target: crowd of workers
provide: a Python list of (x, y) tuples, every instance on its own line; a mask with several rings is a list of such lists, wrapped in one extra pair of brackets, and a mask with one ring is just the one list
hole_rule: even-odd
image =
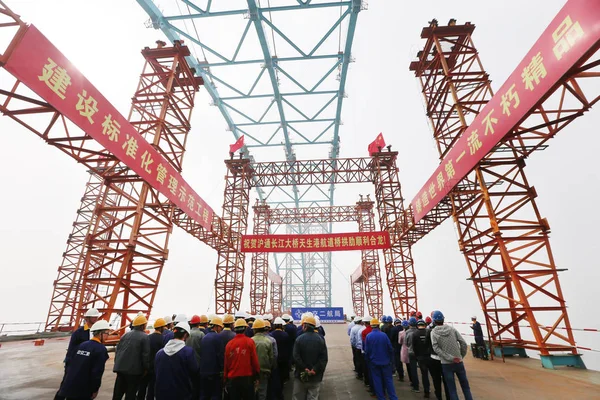
[[(412, 392), (420, 393), (419, 370), (425, 398), (430, 398), (430, 376), (433, 384), (435, 397), (442, 400), (442, 384), (447, 399), (458, 400), (455, 376), (458, 378), (465, 400), (471, 400), (472, 396), (463, 361), (467, 351), (467, 344), (458, 331), (451, 326), (444, 324), (444, 314), (436, 310), (424, 319), (421, 312), (412, 312), (408, 319), (403, 320), (384, 315), (381, 320), (369, 317), (352, 317), (347, 332), (350, 337), (354, 367), (357, 379), (363, 380), (368, 391), (379, 400), (385, 400), (386, 396), (391, 400), (397, 400), (393, 379), (394, 374), (402, 383), (405, 379), (404, 365), (406, 369)], [(480, 323), (473, 317), (471, 327), (474, 331), (476, 342), (483, 344), (483, 335)]]
[[(283, 400), (283, 386), (292, 379), (294, 400), (318, 399), (321, 383), (328, 361), (325, 332), (318, 318), (311, 313), (303, 314), (298, 327), (287, 313), (274, 319), (270, 314), (258, 317), (241, 312), (234, 315), (215, 316), (195, 315), (189, 320), (182, 314), (171, 317), (157, 318), (152, 327), (153, 333), (147, 331), (147, 317), (140, 314), (131, 321), (130, 330), (121, 337), (115, 351), (113, 372), (117, 373), (113, 393), (113, 400), (151, 400), (195, 400), (199, 399), (222, 400)], [(96, 399), (109, 353), (103, 343), (110, 329), (108, 322), (99, 319), (100, 313), (94, 308), (84, 314), (85, 324), (72, 334), (65, 359), (65, 374), (54, 400)], [(289, 375), (293, 369), (293, 379)]]

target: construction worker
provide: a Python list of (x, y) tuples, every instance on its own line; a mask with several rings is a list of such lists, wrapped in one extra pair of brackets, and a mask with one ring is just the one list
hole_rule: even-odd
[(398, 343), (400, 347), (400, 355), (401, 363), (405, 364), (409, 381), (412, 387), (412, 377), (410, 367), (410, 361), (408, 353), (408, 347), (406, 344), (406, 335), (409, 328), (409, 324), (407, 320), (403, 320), (401, 323), (403, 329), (400, 333), (398, 339)]
[[(193, 349), (197, 364), (200, 366), (201, 362), (200, 356), (201, 352), (201, 342), (205, 336), (205, 328), (201, 329), (200, 325), (202, 320), (201, 316), (193, 315), (189, 322), (190, 328), (189, 337), (186, 342), (187, 346)], [(193, 394), (195, 399), (199, 398), (200, 394), (200, 378), (198, 375), (193, 381)]]
[(268, 385), (272, 370), (275, 364), (275, 357), (271, 340), (272, 338), (266, 336), (267, 327), (264, 320), (260, 319), (256, 319), (253, 324), (254, 335), (252, 338), (256, 347), (256, 351), (260, 367), (259, 381), (257, 391), (257, 400), (265, 400), (267, 396)]
[(478, 346), (483, 349), (482, 350), (487, 352), (486, 346), (484, 340), (483, 333), (481, 325), (477, 320), (477, 316), (473, 316), (471, 319), (472, 323), (470, 326), (473, 331), (474, 338), (477, 346)]
[(117, 375), (113, 392), (113, 400), (121, 400), (125, 394), (125, 400), (134, 400), (143, 376), (150, 370), (150, 344), (148, 335), (144, 332), (146, 327), (147, 321), (145, 315), (135, 317), (132, 323), (132, 330), (122, 336), (116, 348), (114, 365), (113, 370)]
[(273, 385), (273, 398), (277, 400), (283, 399), (283, 394), (282, 392), (285, 381), (288, 379), (291, 353), (290, 352), (290, 343), (291, 341), (288, 334), (282, 329), (285, 324), (283, 319), (279, 317), (274, 319), (273, 329), (270, 334), (276, 341), (278, 351), (277, 362), (277, 369), (279, 377), (279, 383)]
[(425, 399), (430, 397), (430, 385), (428, 372), (429, 368), (430, 353), (426, 341), (426, 336), (427, 334), (426, 329), (427, 323), (421, 319), (417, 321), (417, 330), (411, 335), (411, 348), (416, 360), (421, 373), (421, 377), (423, 382), (424, 394)]
[(174, 326), (177, 326), (178, 323), (183, 322), (188, 322), (189, 324), (187, 316), (184, 314), (177, 314), (173, 321)]
[(292, 317), (288, 314), (283, 314), (282, 318), (285, 322), (284, 330), (288, 335), (290, 339), (290, 343), (289, 352), (290, 355), (289, 360), (289, 364), (288, 373), (285, 377), (285, 381), (289, 380), (289, 370), (290, 372), (292, 367), (293, 361), (293, 357), (291, 356), (293, 351), (293, 347), (297, 336), (297, 329), (295, 325)]
[(317, 333), (323, 338), (325, 337), (325, 333), (324, 329), (321, 324), (320, 318), (317, 316), (315, 316), (316, 325), (315, 332)]
[(255, 317), (251, 315), (247, 315), (245, 319), (247, 324), (247, 327), (245, 333), (249, 338), (252, 338), (254, 334), (254, 330), (252, 329), (253, 325), (253, 324), (256, 319)]
[(363, 365), (364, 363), (362, 357), (362, 342), (360, 339), (361, 335), (360, 334), (364, 328), (363, 324), (362, 317), (358, 316), (354, 318), (354, 325), (351, 331), (350, 337), (350, 341), (353, 353), (353, 359), (354, 369), (356, 373), (356, 378), (363, 381)]
[(314, 332), (316, 326), (316, 322), (314, 316), (305, 316), (303, 326), (304, 333), (297, 338), (293, 351), (293, 356), (296, 367), (294, 374), (293, 400), (318, 399), (321, 384), (328, 360), (327, 348), (324, 339), (318, 334)]
[(350, 318), (351, 320), (349, 324), (347, 326), (347, 335), (350, 336), (350, 334), (352, 327), (354, 327), (355, 324), (354, 319), (357, 317), (353, 315)]
[(226, 346), (225, 350), (224, 373), (224, 379), (226, 383), (226, 390), (231, 400), (254, 400), (255, 389), (258, 385), (259, 380), (260, 368), (254, 340), (246, 336), (245, 332), (248, 326), (246, 320), (239, 318), (234, 325), (234, 330), (236, 335)]
[[(264, 320), (265, 326), (265, 330), (264, 332), (266, 336), (270, 341), (273, 349), (274, 362), (271, 369), (271, 373), (269, 377), (269, 381), (268, 385), (267, 396), (270, 399), (274, 398), (272, 393), (279, 391), (279, 371), (277, 367), (278, 353), (278, 347), (275, 338), (270, 335), (272, 328), (270, 320)], [(269, 317), (272, 315), (268, 314), (264, 317)]]
[(234, 317), (230, 314), (225, 314), (223, 317), (223, 322), (224, 326), (223, 330), (219, 334), (221, 339), (223, 343), (225, 347), (229, 341), (235, 337), (235, 333), (233, 330), (234, 321)]
[(390, 333), (390, 338), (394, 351), (394, 365), (399, 381), (404, 381), (404, 370), (403, 365), (400, 358), (400, 352), (401, 348), (398, 340), (399, 336), (403, 329), (401, 322), (402, 322), (398, 317), (394, 321), (394, 325)]
[(93, 399), (97, 397), (101, 384), (106, 362), (109, 358), (106, 347), (102, 344), (110, 328), (108, 322), (103, 319), (94, 323), (88, 330), (92, 335), (92, 339), (83, 342), (76, 347), (71, 358), (59, 390), (57, 396), (64, 399)]
[(195, 358), (193, 349), (185, 345), (190, 333), (190, 328), (188, 322), (182, 321), (177, 324), (173, 329), (174, 337), (157, 354), (155, 358), (155, 372), (156, 376), (155, 391), (155, 396), (156, 400), (169, 400), (173, 399), (190, 400), (194, 399), (193, 394), (193, 380), (198, 378), (198, 365)]
[(369, 316), (365, 316), (364, 319), (365, 329), (361, 331), (360, 336), (361, 341), (362, 345), (362, 355), (364, 363), (363, 364), (363, 373), (364, 383), (367, 387), (367, 389), (370, 393), (374, 394), (372, 380), (370, 374), (370, 369), (369, 360), (366, 354), (365, 349), (365, 343), (367, 335), (372, 332), (372, 328), (370, 322), (372, 318)]
[[(438, 326), (433, 321), (426, 329), (426, 343), (430, 354), (429, 367), (429, 372), (431, 375), (436, 399), (442, 400), (442, 396), (441, 387), (443, 382), (445, 394), (448, 400), (450, 397), (448, 387), (443, 376), (440, 357), (436, 354), (431, 341), (431, 332)], [(432, 311), (431, 316), (436, 315), (440, 318), (440, 314), (436, 314), (437, 311)]]
[(369, 364), (373, 390), (378, 400), (385, 400), (385, 395), (386, 391), (390, 400), (397, 400), (393, 380), (393, 371), (392, 367), (393, 359), (393, 348), (391, 342), (386, 334), (380, 330), (380, 322), (377, 318), (373, 318), (370, 322), (373, 331), (366, 336), (365, 345), (365, 353), (367, 356)]
[(166, 331), (166, 321), (162, 318), (158, 318), (153, 324), (154, 331), (148, 337), (150, 345), (150, 353), (149, 357), (150, 363), (150, 367), (148, 372), (142, 379), (137, 395), (137, 400), (154, 400), (155, 372), (154, 363), (157, 352), (164, 347), (162, 334), (165, 329)]
[(389, 339), (393, 325), (392, 324), (393, 320), (391, 316), (384, 316), (384, 318), (382, 320), (383, 325), (382, 325), (380, 330), (387, 335)]
[[(77, 347), (82, 343), (91, 339), (90, 334), (90, 327), (97, 321), (101, 314), (96, 308), (89, 308), (84, 315), (84, 324), (72, 333), (70, 339), (66, 355), (63, 361), (65, 372), (61, 384), (62, 388), (66, 374), (67, 367), (69, 362), (75, 354)], [(64, 397), (59, 395), (58, 390), (54, 398), (56, 400), (64, 400)]]
[(432, 317), (437, 327), (431, 331), (431, 338), (432, 346), (435, 352), (440, 358), (444, 379), (447, 385), (451, 400), (458, 399), (456, 385), (454, 375), (456, 375), (461, 386), (465, 400), (472, 400), (472, 396), (464, 365), (463, 360), (467, 352), (467, 344), (458, 331), (454, 328), (448, 325), (444, 325), (444, 317), (441, 311), (436, 311)]
[(223, 341), (219, 334), (223, 328), (223, 322), (221, 318), (215, 316), (211, 318), (210, 327), (206, 335), (200, 343), (201, 362), (199, 365), (200, 387), (200, 400), (221, 400), (222, 392), (222, 380), (224, 357), (224, 346)]
[(162, 319), (164, 319), (166, 323), (166, 328), (163, 332), (163, 345), (166, 345), (167, 342), (173, 338), (173, 331), (172, 331), (174, 324), (173, 325), (173, 320), (171, 316), (166, 316)]
[(408, 321), (409, 325), (409, 329), (406, 333), (404, 340), (404, 344), (407, 348), (409, 363), (409, 367), (410, 371), (409, 375), (411, 379), (412, 392), (416, 393), (420, 393), (419, 386), (419, 380), (417, 371), (418, 369), (418, 365), (416, 356), (414, 352), (413, 344), (414, 340), (414, 335), (417, 334), (417, 323), (418, 321), (416, 317), (410, 317)]

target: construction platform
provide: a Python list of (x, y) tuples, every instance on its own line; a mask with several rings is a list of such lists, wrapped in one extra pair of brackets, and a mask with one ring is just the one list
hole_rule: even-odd
[[(468, 355), (465, 360), (467, 372), (474, 399), (600, 399), (600, 372), (565, 367), (554, 370), (543, 369), (538, 359), (507, 358), (505, 364), (501, 360), (483, 361)], [(44, 346), (34, 346), (33, 341), (26, 341), (3, 343), (0, 349), (0, 400), (51, 399), (59, 386), (63, 372), (62, 362), (68, 342), (68, 338), (46, 339)], [(352, 358), (345, 326), (339, 325), (326, 325), (325, 329), (329, 355), (329, 360), (321, 393), (321, 400), (371, 399), (361, 381), (356, 380), (352, 368)], [(112, 372), (114, 353), (110, 353), (110, 359), (107, 363), (102, 386), (97, 399), (104, 400), (111, 399), (115, 376)], [(399, 399), (423, 399), (423, 392), (416, 394), (411, 392), (408, 382), (395, 381)], [(286, 399), (291, 399), (291, 383), (286, 388)]]

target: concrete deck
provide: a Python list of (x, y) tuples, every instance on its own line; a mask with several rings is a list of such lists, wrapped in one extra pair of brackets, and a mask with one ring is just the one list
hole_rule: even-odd
[[(552, 370), (543, 369), (539, 360), (532, 359), (508, 358), (504, 364), (501, 360), (491, 361), (481, 361), (468, 355), (465, 361), (468, 376), (472, 390), (475, 399), (566, 399), (570, 398), (583, 399), (600, 399), (600, 372), (567, 368)], [(46, 340), (45, 346), (35, 347), (31, 341), (3, 343), (0, 349), (0, 400), (51, 399), (59, 386), (63, 372), (62, 361), (68, 342), (68, 338)], [(371, 399), (361, 382), (354, 378), (351, 353), (344, 326), (340, 325), (325, 326), (329, 355), (329, 361), (321, 393), (321, 400), (341, 399)], [(107, 363), (103, 382), (98, 399), (103, 400), (111, 399), (115, 376), (112, 372), (114, 353), (109, 353), (111, 358)], [(415, 394), (411, 392), (408, 382), (396, 382), (396, 388), (399, 399), (423, 399), (423, 393)], [(291, 387), (286, 387), (286, 399), (291, 399)]]

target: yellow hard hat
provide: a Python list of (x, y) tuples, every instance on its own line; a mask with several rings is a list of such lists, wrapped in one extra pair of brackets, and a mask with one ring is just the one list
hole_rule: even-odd
[(163, 327), (167, 325), (166, 321), (162, 318), (159, 318), (155, 321), (154, 326), (155, 330), (157, 328)]
[(229, 324), (234, 323), (234, 317), (230, 314), (225, 314), (223, 317), (223, 323), (225, 324)]
[(261, 319), (256, 319), (252, 327), (252, 329), (256, 330), (259, 329), (265, 328), (265, 321)]
[(211, 325), (216, 325), (222, 327), (224, 326), (223, 321), (220, 317), (219, 317), (216, 316), (211, 319)]
[(314, 327), (316, 326), (316, 322), (315, 318), (310, 316), (306, 316), (303, 321), (303, 324), (308, 324), (313, 326)]
[(380, 324), (380, 323), (379, 319), (375, 318), (373, 318), (372, 320), (371, 318), (370, 325), (373, 326), (379, 326)]
[(200, 324), (208, 323), (209, 321), (207, 316), (205, 315), (201, 315), (200, 318)]
[(236, 320), (234, 326), (234, 330), (235, 328), (244, 327), (248, 327), (248, 325), (245, 320), (246, 319), (240, 319)]
[(271, 325), (271, 324), (269, 320), (265, 320), (264, 322), (266, 327), (269, 327), (270, 329)]
[(135, 317), (133, 321), (132, 326), (138, 326), (143, 325), (147, 323), (147, 318), (143, 315), (139, 315)]

